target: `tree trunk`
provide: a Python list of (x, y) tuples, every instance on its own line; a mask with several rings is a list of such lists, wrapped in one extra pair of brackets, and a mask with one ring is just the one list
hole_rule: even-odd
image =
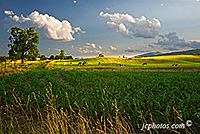
[(25, 63), (24, 62), (24, 52), (22, 50), (21, 60), (21, 64)]
[(6, 59), (5, 62), (5, 73), (6, 71), (6, 67), (7, 67), (6, 63)]
[(22, 52), (21, 59), (21, 64), (25, 63), (24, 62), (24, 46), (23, 48), (24, 44), (23, 44), (21, 52)]
[(2, 73), (3, 63), (3, 62), (1, 62), (1, 71)]
[(16, 71), (16, 63), (14, 63), (14, 71)]

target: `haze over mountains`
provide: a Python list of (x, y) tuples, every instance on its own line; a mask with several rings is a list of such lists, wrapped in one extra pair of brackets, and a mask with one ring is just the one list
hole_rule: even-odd
[(175, 55), (186, 55), (199, 54), (200, 53), (200, 49), (193, 49), (193, 50), (179, 51), (166, 53), (158, 52), (152, 52), (139, 55), (138, 56), (142, 57), (146, 57), (146, 56), (150, 57), (155, 56), (159, 56), (163, 55), (161, 56)]

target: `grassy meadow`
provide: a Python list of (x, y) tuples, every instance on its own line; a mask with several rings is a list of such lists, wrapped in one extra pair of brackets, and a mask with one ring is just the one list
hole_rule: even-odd
[[(94, 71), (103, 70), (107, 70), (112, 69), (118, 71), (134, 71), (157, 71), (161, 71), (166, 72), (164, 71), (173, 72), (171, 71), (179, 72), (184, 70), (185, 71), (192, 71), (192, 72), (196, 71), (200, 71), (200, 56), (188, 55), (182, 55), (178, 56), (165, 56), (151, 57), (131, 58), (126, 58), (106, 57), (91, 58), (83, 59), (68, 60), (56, 61), (56, 60), (50, 63), (48, 67), (49, 69), (55, 68), (53, 69), (59, 68), (69, 70), (96, 70)], [(84, 66), (78, 66), (78, 63), (84, 61), (88, 63), (88, 65)], [(171, 65), (176, 62), (179, 65), (176, 67)], [(120, 67), (120, 63), (125, 65), (125, 67)], [(143, 63), (147, 63), (147, 65), (142, 65)], [(100, 61), (101, 65), (99, 66), (98, 64)], [(72, 66), (69, 64), (72, 63)]]
[[(200, 56), (198, 55), (177, 55), (175, 56), (161, 56), (149, 57), (131, 58), (127, 58), (107, 57), (85, 58), (78, 59), (60, 60), (53, 60), (31, 61), (27, 61), (26, 60), (24, 64), (19, 63), (21, 62), (20, 60), (13, 62), (8, 62), (7, 60), (6, 67), (5, 69), (5, 62), (0, 63), (0, 69), (1, 73), (6, 72), (21, 72), (33, 70), (64, 70), (68, 71), (70, 70), (77, 71), (75, 70), (82, 71), (134, 71), (139, 72), (143, 71), (148, 72), (200, 72)], [(83, 63), (84, 61), (88, 63), (88, 65), (84, 65), (78, 66), (79, 62)], [(178, 64), (178, 66), (172, 66), (173, 64), (174, 63)], [(126, 66), (122, 67), (121, 68), (120, 64), (124, 64)], [(148, 64), (143, 66), (143, 63), (147, 63)], [(101, 65), (97, 65), (100, 61)], [(69, 64), (72, 63), (72, 65)]]
[[(127, 58), (113, 58), (109, 57), (67, 60), (53, 61), (26, 61), (24, 66), (17, 62), (14, 69), (14, 63), (8, 63), (5, 70), (5, 63), (1, 63), (2, 75), (0, 79), (0, 134), (3, 133), (181, 133), (198, 133), (200, 130), (200, 102), (200, 56), (184, 55), (178, 56), (161, 56), (157, 57)], [(154, 123), (159, 124), (186, 124), (187, 120), (192, 120), (192, 126), (186, 126), (185, 128), (151, 129), (150, 130), (142, 129), (143, 124), (150, 124)], [(85, 61), (89, 64), (85, 66), (78, 66), (78, 62), (82, 62)], [(2, 76), (10, 71), (15, 73), (9, 76)], [(172, 66), (173, 63), (178, 63), (177, 67)], [(125, 67), (120, 67), (120, 64), (125, 64)], [(148, 65), (142, 66), (143, 63)], [(101, 62), (100, 66), (97, 64)], [(72, 61), (72, 67), (70, 64)]]

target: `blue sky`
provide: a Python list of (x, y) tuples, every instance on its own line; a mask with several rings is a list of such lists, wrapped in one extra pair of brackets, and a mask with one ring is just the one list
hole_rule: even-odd
[(40, 38), (40, 43), (38, 46), (40, 54), (44, 54), (47, 56), (59, 54), (62, 49), (69, 55), (73, 55), (75, 57), (83, 57), (98, 56), (98, 54), (102, 53), (107, 56), (132, 56), (141, 53), (160, 51), (164, 52), (180, 50), (195, 49), (200, 48), (200, 2), (197, 0), (75, 0), (33, 0), (0, 0), (0, 55), (7, 55), (8, 51), (8, 46), (7, 48), (9, 34), (8, 30), (13, 26), (18, 26), (22, 28), (33, 26), (35, 26)]

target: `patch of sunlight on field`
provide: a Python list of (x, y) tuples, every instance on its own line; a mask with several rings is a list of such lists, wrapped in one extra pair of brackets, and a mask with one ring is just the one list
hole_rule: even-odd
[(170, 59), (183, 58), (200, 58), (200, 56), (194, 55), (173, 55), (169, 56), (162, 56), (148, 57), (142, 57), (142, 59)]
[(109, 57), (99, 57), (95, 58), (89, 58), (81, 59), (67, 60), (54, 61), (53, 65), (54, 64), (59, 65), (63, 65), (65, 61), (66, 66), (67, 65), (70, 64), (71, 61), (73, 64), (74, 65), (79, 64), (77, 63), (85, 61), (89, 63), (87, 64), (94, 65), (95, 65), (99, 63), (99, 62), (106, 63), (120, 63), (125, 62), (125, 59), (123, 58)]
[[(43, 61), (26, 61), (24, 60), (25, 65), (27, 62), (27, 64), (34, 63), (38, 63), (45, 62), (45, 60)], [(21, 63), (21, 60), (17, 60), (17, 61), (14, 62), (16, 63)]]
[[(107, 69), (122, 69), (126, 70), (131, 69), (153, 69), (157, 68), (168, 69), (180, 69), (184, 68), (189, 70), (194, 71), (194, 70), (199, 71), (200, 67), (200, 56), (190, 55), (177, 55), (175, 56), (164, 56), (148, 57), (144, 57), (134, 58), (136, 57), (128, 58), (108, 57), (85, 58), (79, 59), (78, 59), (56, 60), (52, 61), (48, 64), (48, 69), (64, 69), (68, 70), (85, 69), (102, 69), (100, 70)], [(78, 66), (79, 62), (83, 63), (84, 61), (88, 63), (88, 65), (82, 66), (84, 65)], [(176, 67), (172, 66), (173, 63), (177, 63), (179, 65)], [(126, 67), (121, 67), (120, 64), (124, 64), (125, 66)], [(147, 65), (143, 66), (143, 63), (147, 63)], [(101, 65), (97, 65), (100, 61)], [(72, 66), (69, 64), (72, 63)]]

